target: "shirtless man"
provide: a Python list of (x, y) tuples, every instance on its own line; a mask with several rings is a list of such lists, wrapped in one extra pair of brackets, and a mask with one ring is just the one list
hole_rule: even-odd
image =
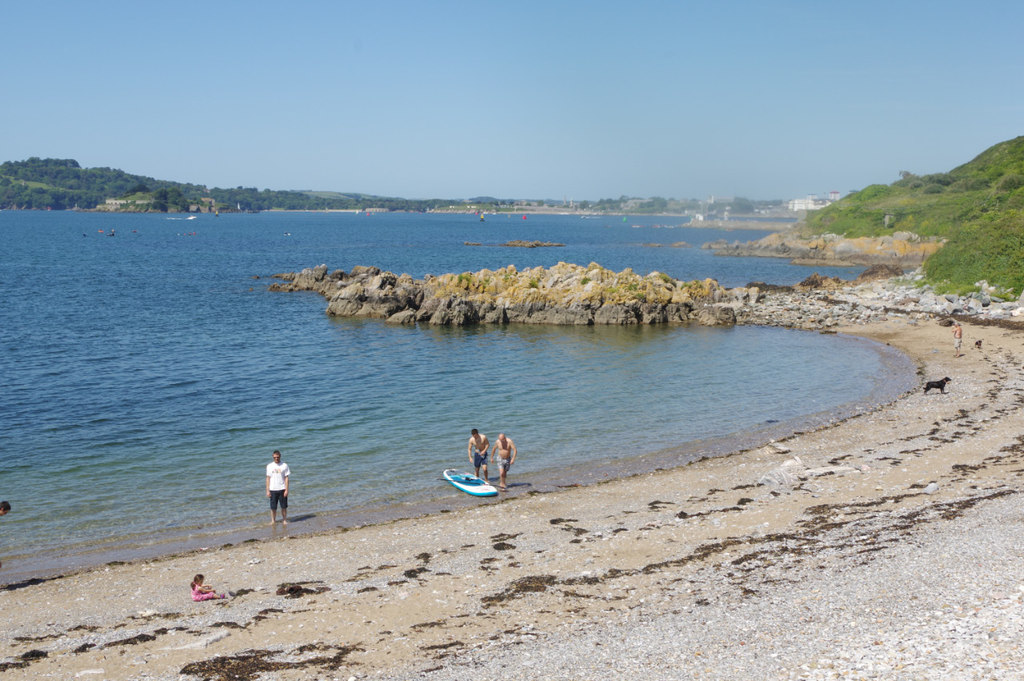
[(954, 346), (955, 352), (954, 357), (956, 358), (961, 356), (962, 338), (963, 333), (961, 325), (955, 320), (952, 329), (954, 341)]
[(481, 478), (481, 468), (483, 471), (482, 479), (487, 483), (487, 457), (490, 444), (486, 435), (479, 433), (475, 427), (471, 432), (471, 436), (468, 443), (468, 456), (474, 467), (476, 476)]
[(516, 459), (517, 451), (515, 443), (503, 433), (500, 433), (491, 453), (492, 462), (496, 453), (498, 454), (499, 478), (500, 478), (499, 491), (506, 491), (506, 477), (509, 469)]

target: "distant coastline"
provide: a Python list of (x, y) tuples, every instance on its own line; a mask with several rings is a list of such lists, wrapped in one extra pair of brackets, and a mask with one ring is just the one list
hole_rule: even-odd
[(2, 208), (1, 211), (36, 211), (65, 210), (74, 212), (130, 215), (139, 214), (197, 215), (279, 213), (356, 214), (365, 213), (369, 215), (422, 213), (423, 214), (482, 216), (498, 218), (502, 216), (511, 217), (526, 215), (551, 215), (578, 216), (585, 219), (643, 217), (690, 218), (690, 222), (668, 225), (656, 225), (663, 228), (699, 228), (729, 231), (754, 230), (773, 232), (789, 230), (798, 223), (799, 218), (796, 214), (765, 217), (753, 215), (742, 215), (728, 218), (693, 221), (693, 214), (680, 212), (605, 212), (581, 210), (571, 210), (550, 206), (527, 206), (511, 210), (494, 212), (469, 209), (394, 210), (384, 209), (317, 208), (297, 209), (274, 208), (257, 210), (220, 209), (216, 212), (199, 211), (159, 211), (139, 209), (72, 208), (60, 209), (36, 208)]

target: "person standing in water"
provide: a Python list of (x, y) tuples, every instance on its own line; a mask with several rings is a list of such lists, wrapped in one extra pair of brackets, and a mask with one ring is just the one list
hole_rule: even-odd
[(499, 480), (499, 490), (505, 492), (507, 488), (506, 481), (507, 474), (509, 469), (516, 459), (517, 451), (515, 443), (503, 433), (500, 433), (491, 453), (491, 458), (493, 463), (495, 454), (498, 454)]
[(483, 472), (482, 479), (487, 483), (487, 463), (488, 451), (490, 444), (486, 435), (482, 434), (475, 428), (472, 428), (468, 444), (468, 456), (475, 469), (475, 475), (481, 478), (481, 468)]
[[(4, 500), (5, 501), (0, 501), (0, 516), (6, 515), (11, 509), (11, 505), (8, 501)], [(2, 562), (0, 562), (0, 567), (2, 567)]]
[(266, 466), (266, 495), (270, 501), (272, 524), (276, 524), (278, 504), (281, 506), (282, 522), (287, 525), (287, 514), (290, 471), (288, 465), (281, 460), (281, 453), (277, 449), (273, 453), (273, 461)]

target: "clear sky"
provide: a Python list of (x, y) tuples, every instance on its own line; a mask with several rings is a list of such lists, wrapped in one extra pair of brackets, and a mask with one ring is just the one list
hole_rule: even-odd
[(977, 2), (874, 0), (843, 2), (774, 0), (697, 2), (512, 0), (464, 2), (419, 0), (95, 2), (76, 0), (0, 0), (4, 61), (0, 71), (0, 161), (36, 157), (76, 158), (83, 167), (110, 167), (162, 179), (226, 187), (329, 190), (415, 198), (561, 198), (741, 196), (754, 199), (786, 199), (893, 182), (902, 169), (921, 174), (948, 171), (994, 144), (1024, 134), (1024, 3), (1014, 0)]

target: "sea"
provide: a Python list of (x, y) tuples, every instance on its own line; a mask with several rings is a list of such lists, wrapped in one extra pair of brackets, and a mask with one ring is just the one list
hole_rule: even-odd
[[(199, 215), (0, 211), (0, 443), (0, 496), (14, 507), (0, 522), (0, 583), (102, 564), (291, 533), (312, 532), (496, 501), (472, 498), (444, 483), (440, 475), (445, 468), (470, 469), (466, 445), (472, 427), (493, 439), (504, 431), (519, 448), (509, 495), (538, 492), (674, 466), (835, 421), (893, 399), (914, 385), (914, 364), (890, 347), (854, 337), (761, 327), (563, 327), (516, 325), (451, 328), (388, 325), (379, 320), (329, 318), (318, 294), (270, 292), (273, 275), (326, 263), (331, 270), (366, 265), (413, 275), (596, 262), (615, 271), (662, 272), (681, 280), (712, 278), (729, 287), (755, 282), (792, 285), (814, 272), (851, 279), (860, 268), (803, 268), (775, 258), (717, 257), (700, 245), (720, 239), (746, 241), (764, 237), (765, 231), (707, 229), (670, 216), (488, 215), (313, 212)], [(290, 525), (270, 527), (264, 468), (276, 448), (291, 468)], [(559, 247), (517, 248), (500, 245), (514, 239), (563, 243)]]

